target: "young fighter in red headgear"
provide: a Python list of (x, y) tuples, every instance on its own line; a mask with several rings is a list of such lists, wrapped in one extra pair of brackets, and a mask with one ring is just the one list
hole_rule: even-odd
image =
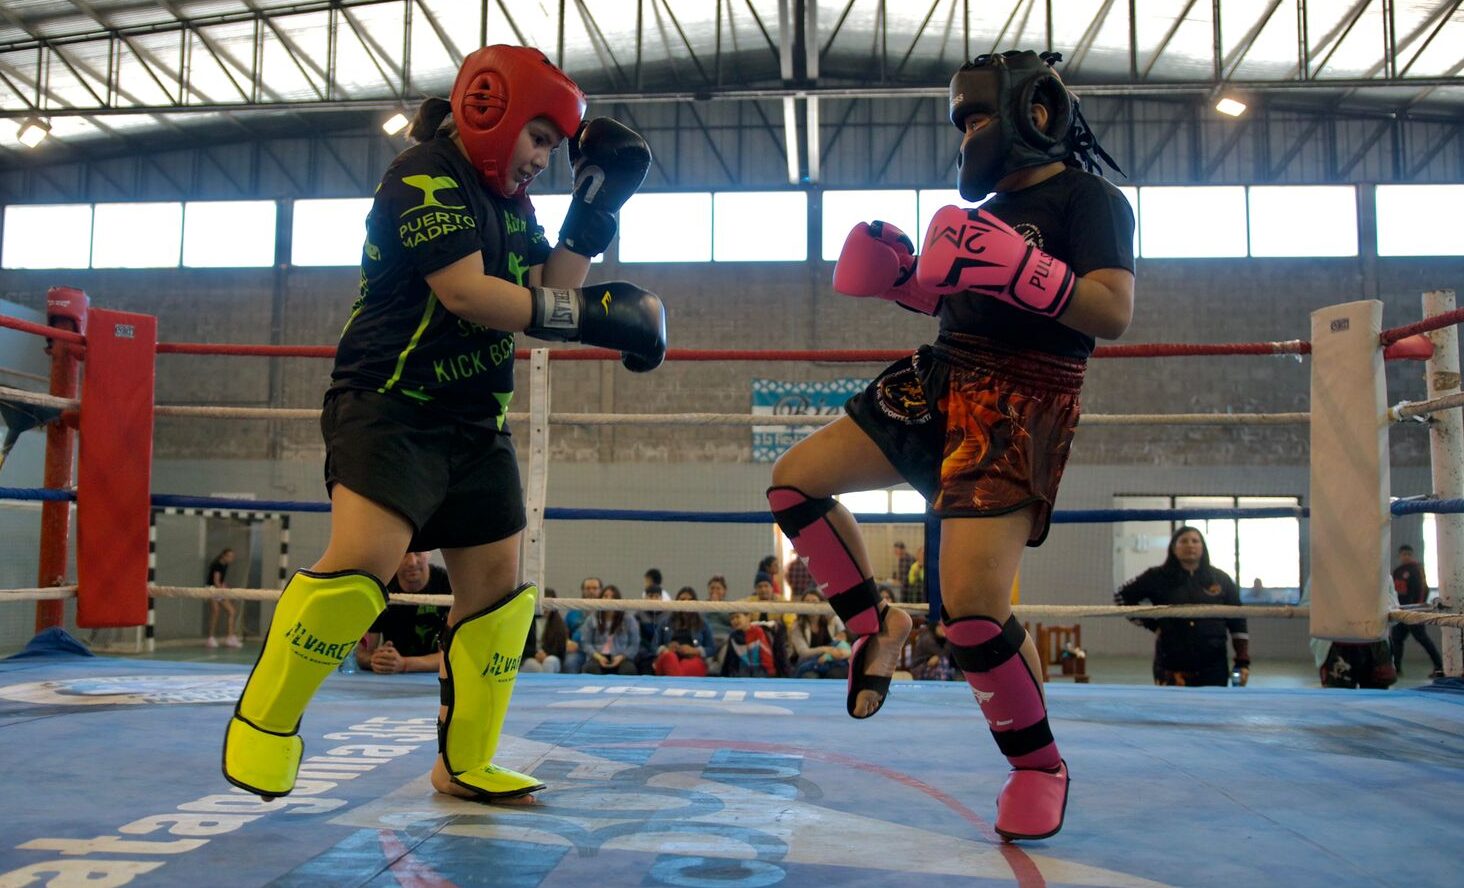
[[(384, 584), (406, 552), (441, 548), (455, 593), (444, 640), (438, 758), (430, 778), (437, 791), (484, 801), (518, 798), (543, 787), (534, 778), (492, 764), (535, 605), (536, 587), (518, 582), (518, 548), (525, 515), (515, 453), (504, 422), (512, 394), (515, 330), (543, 339), (580, 341), (621, 351), (626, 368), (644, 372), (659, 366), (666, 352), (665, 313), (658, 296), (625, 282), (583, 287), (591, 257), (604, 250), (616, 232), (615, 213), (643, 182), (652, 156), (643, 138), (606, 117), (582, 123), (586, 100), (576, 84), (535, 48), (490, 45), (465, 58), (448, 101), (428, 99), (410, 132), (419, 144), (398, 155), (384, 175), (367, 220), (359, 294), (343, 332), (322, 418), (332, 515), (328, 549), (311, 569), (296, 572), (281, 596), (257, 661), (227, 727), (223, 773), (235, 785), (270, 799), (293, 789), (301, 759), (300, 719), (313, 693), (388, 603)], [(571, 207), (552, 250), (524, 192), (566, 137), (576, 180)]]
[(880, 297), (940, 318), (938, 340), (891, 366), (846, 406), (847, 415), (792, 447), (775, 466), (768, 496), (775, 517), (849, 629), (859, 635), (851, 660), (848, 709), (855, 718), (867, 718), (881, 707), (911, 619), (902, 612), (879, 606), (868, 560), (852, 515), (832, 498), (836, 493), (908, 482), (926, 497), (941, 523), (940, 581), (948, 643), (977, 698), (996, 743), (1014, 768), (998, 798), (997, 831), (1007, 839), (1043, 839), (1062, 828), (1069, 779), (1048, 724), (1035, 645), (1010, 610), (1009, 595), (1024, 548), (1042, 543), (1079, 413), (1079, 389), (1095, 337), (1117, 338), (1130, 322), (1133, 300), (1133, 215), (1119, 190), (1083, 169), (1096, 147), (1071, 97), (1049, 65), (1060, 56), (1010, 52), (979, 58), (961, 68), (951, 82), (951, 121), (962, 133), (958, 190), (972, 202), (996, 192), (979, 211), (946, 206), (935, 215), (918, 258), (910, 239), (888, 223), (859, 224), (848, 236), (834, 274), (834, 288), (847, 295)]

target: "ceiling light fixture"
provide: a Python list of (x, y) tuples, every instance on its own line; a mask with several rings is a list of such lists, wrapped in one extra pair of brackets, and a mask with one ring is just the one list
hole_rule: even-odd
[(1215, 109), (1219, 112), (1228, 116), (1234, 117), (1238, 117), (1245, 113), (1247, 109), (1247, 104), (1229, 96), (1226, 96), (1219, 99), (1215, 105)]
[(386, 134), (394, 136), (406, 129), (409, 124), (408, 118), (400, 112), (394, 114), (382, 124), (382, 128)]
[(23, 121), (17, 133), (17, 140), (28, 148), (34, 148), (48, 137), (51, 129), (50, 124), (40, 118), (30, 117)]

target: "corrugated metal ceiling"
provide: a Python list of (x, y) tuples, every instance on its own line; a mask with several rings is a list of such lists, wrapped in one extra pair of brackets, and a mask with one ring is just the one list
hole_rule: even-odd
[(995, 49), (1050, 46), (1065, 53), (1064, 76), (1077, 91), (1198, 96), (1229, 82), (1303, 106), (1458, 116), (1464, 112), (1464, 17), (1459, 0), (1149, 0), (1000, 0), (991, 3), (960, 0), (581, 0), (317, 0), (6, 0), (0, 11), (0, 127), (0, 142), (12, 145), (21, 117), (45, 116), (59, 140), (86, 140), (139, 131), (232, 125), (385, 108), (447, 91), (461, 54), (487, 42), (530, 42), (561, 61), (591, 95), (631, 100), (664, 92), (743, 97), (838, 89), (840, 95), (940, 89), (962, 58)]

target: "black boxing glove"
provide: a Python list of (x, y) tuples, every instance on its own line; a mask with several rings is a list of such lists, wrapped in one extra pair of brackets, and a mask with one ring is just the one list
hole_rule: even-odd
[(633, 372), (647, 372), (659, 366), (665, 357), (667, 343), (664, 306), (658, 296), (628, 282), (610, 282), (577, 289), (532, 288), (532, 319), (524, 333), (537, 338), (558, 341), (574, 341), (621, 351), (623, 365)]
[(600, 117), (585, 122), (568, 142), (569, 159), (575, 175), (571, 202), (560, 231), (560, 244), (570, 251), (589, 257), (603, 253), (617, 232), (615, 214), (642, 184), (649, 169), (652, 155), (647, 142), (635, 131), (610, 118)]

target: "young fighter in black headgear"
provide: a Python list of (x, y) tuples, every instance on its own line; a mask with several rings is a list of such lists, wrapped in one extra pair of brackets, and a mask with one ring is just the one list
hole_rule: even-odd
[[(608, 117), (582, 122), (586, 98), (574, 82), (535, 48), (498, 45), (475, 50), (463, 61), (449, 101), (425, 101), (411, 132), (420, 143), (398, 155), (384, 175), (366, 223), (359, 294), (343, 332), (322, 417), (332, 521), (327, 549), (312, 569), (296, 571), (282, 592), (262, 649), (228, 724), (223, 749), (223, 774), (234, 785), (269, 799), (294, 789), (303, 750), (299, 722), (313, 694), (387, 605), (385, 585), (406, 552), (441, 548), (455, 595), (443, 641), (439, 752), (430, 780), (437, 791), (487, 802), (523, 797), (543, 787), (535, 778), (493, 764), (494, 756), (535, 608), (535, 585), (519, 582), (518, 549), (526, 518), (515, 453), (504, 422), (512, 395), (515, 334), (604, 346), (621, 351), (626, 368), (645, 372), (660, 365), (666, 350), (665, 312), (659, 297), (627, 282), (582, 287), (592, 257), (604, 250), (616, 233), (615, 213), (643, 182), (652, 157), (643, 137)], [(558, 245), (551, 247), (524, 192), (566, 138), (576, 183)]]
[(834, 288), (847, 295), (880, 297), (940, 318), (940, 337), (889, 368), (846, 405), (847, 415), (794, 446), (775, 465), (769, 499), (773, 514), (849, 629), (858, 635), (850, 666), (849, 714), (869, 717), (881, 707), (910, 622), (905, 613), (879, 605), (868, 561), (853, 516), (832, 496), (907, 481), (924, 495), (941, 520), (940, 580), (950, 651), (971, 685), (998, 746), (1014, 768), (998, 798), (997, 831), (1008, 839), (1043, 839), (1062, 828), (1069, 775), (1049, 729), (1035, 644), (1011, 614), (1009, 595), (1024, 548), (1043, 542), (1079, 412), (1079, 389), (1095, 337), (1116, 338), (1129, 326), (1133, 302), (1133, 215), (1120, 191), (1084, 169), (1097, 147), (1048, 59), (1029, 51), (979, 57), (959, 70), (951, 81), (950, 121), (962, 132), (959, 189), (972, 202), (997, 192), (980, 210), (945, 207), (933, 217), (918, 264), (910, 239), (887, 222), (861, 223), (849, 234), (835, 270)]

